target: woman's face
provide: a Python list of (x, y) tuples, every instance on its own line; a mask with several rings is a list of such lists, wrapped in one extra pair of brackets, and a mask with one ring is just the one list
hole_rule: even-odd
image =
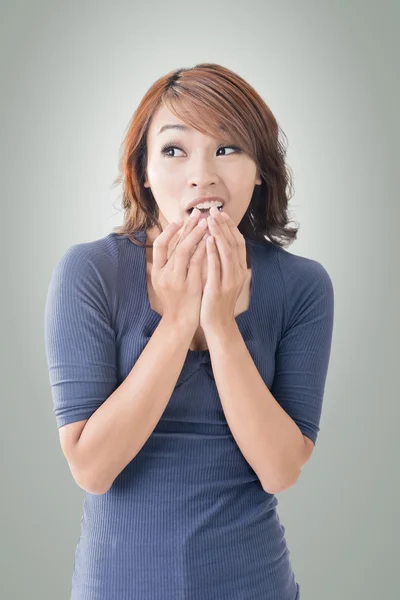
[[(159, 208), (159, 216), (163, 229), (172, 221), (187, 220), (189, 216), (187, 209), (188, 204), (199, 196), (215, 195), (222, 197), (225, 202), (223, 210), (229, 215), (236, 225), (240, 223), (249, 205), (256, 184), (262, 184), (255, 162), (245, 153), (227, 145), (223, 146), (221, 140), (208, 136), (188, 126), (174, 115), (167, 107), (161, 105), (153, 115), (146, 140), (148, 156), (145, 186), (150, 188)], [(186, 125), (187, 130), (169, 128), (159, 133), (164, 125)], [(151, 243), (160, 232), (148, 231), (147, 241)], [(174, 147), (164, 149), (165, 145)]]

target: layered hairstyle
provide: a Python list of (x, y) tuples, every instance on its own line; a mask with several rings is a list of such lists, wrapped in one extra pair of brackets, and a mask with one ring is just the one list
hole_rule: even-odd
[(133, 243), (147, 247), (134, 237), (135, 232), (148, 229), (156, 225), (161, 232), (158, 207), (150, 188), (144, 186), (147, 161), (146, 137), (153, 113), (162, 103), (181, 120), (198, 131), (230, 143), (234, 140), (237, 145), (254, 160), (258, 168), (262, 183), (255, 186), (249, 206), (237, 228), (244, 237), (257, 242), (267, 241), (280, 246), (288, 246), (296, 239), (298, 227), (289, 228), (289, 214), (288, 203), (293, 194), (290, 168), (286, 164), (286, 138), (271, 110), (257, 92), (241, 77), (229, 69), (214, 63), (200, 63), (191, 68), (179, 68), (156, 80), (144, 96), (132, 117), (121, 145), (118, 173), (112, 185), (122, 184), (122, 207), (124, 211), (123, 224), (113, 228), (114, 233), (127, 236)]

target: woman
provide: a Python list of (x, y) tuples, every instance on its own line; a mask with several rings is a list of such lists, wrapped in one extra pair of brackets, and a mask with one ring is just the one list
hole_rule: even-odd
[(297, 229), (288, 229), (288, 175), (276, 120), (256, 91), (238, 75), (220, 65), (206, 63), (175, 71), (155, 82), (135, 112), (124, 141), (117, 183), (123, 182), (124, 224), (101, 239), (69, 247), (52, 274), (45, 311), (46, 348), (55, 413), (61, 445), (75, 480), (86, 492), (80, 535), (75, 554), (71, 600), (299, 600), (300, 587), (291, 568), (289, 552), (276, 508), (276, 494), (293, 485), (310, 457), (317, 438), (331, 346), (333, 322), (333, 287), (328, 273), (319, 262), (287, 252), (283, 247), (296, 239)]

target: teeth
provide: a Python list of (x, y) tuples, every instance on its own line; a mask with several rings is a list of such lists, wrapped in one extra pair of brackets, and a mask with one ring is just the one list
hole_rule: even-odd
[(199, 208), (209, 208), (212, 206), (218, 206), (216, 207), (222, 206), (222, 203), (218, 201), (207, 201), (200, 203), (195, 207)]
[(220, 211), (224, 204), (218, 201), (213, 201), (211, 202), (206, 202), (200, 203), (191, 209), (190, 210), (191, 212), (196, 208), (203, 211), (209, 210), (212, 206), (216, 206)]

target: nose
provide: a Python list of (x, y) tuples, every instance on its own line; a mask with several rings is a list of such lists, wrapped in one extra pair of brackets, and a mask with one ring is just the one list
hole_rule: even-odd
[(212, 162), (201, 158), (196, 161), (193, 160), (190, 166), (188, 166), (189, 173), (190, 173), (188, 177), (190, 185), (198, 187), (202, 189), (207, 189), (209, 186), (218, 182), (218, 176), (215, 172)]

